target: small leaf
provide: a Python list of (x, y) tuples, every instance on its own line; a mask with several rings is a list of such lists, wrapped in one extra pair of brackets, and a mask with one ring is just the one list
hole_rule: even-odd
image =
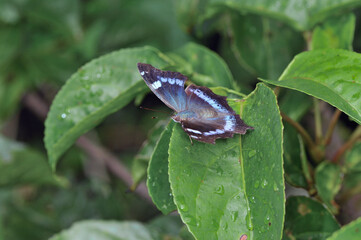
[(341, 110), (352, 118), (352, 119), (361, 125), (361, 101), (358, 100), (361, 98), (361, 55), (350, 51), (335, 49), (327, 49), (323, 50), (316, 50), (302, 53), (296, 56), (284, 72), (278, 81), (260, 79), (267, 83), (300, 91), (325, 101)]
[(361, 218), (358, 218), (358, 219), (344, 226), (340, 229), (337, 231), (333, 233), (331, 237), (327, 238), (327, 240), (358, 240), (360, 239), (361, 223)]
[(355, 24), (355, 15), (351, 13), (349, 14), (343, 15), (336, 17), (331, 18), (319, 25), (315, 28), (312, 35), (311, 48), (312, 50), (327, 48), (337, 48), (341, 49), (352, 50), (352, 43), (354, 38)]
[(346, 173), (361, 172), (361, 142), (358, 142), (353, 146), (351, 150), (347, 152), (343, 166), (344, 170)]
[(339, 229), (339, 225), (334, 216), (320, 203), (310, 198), (300, 196), (288, 198), (286, 204), (286, 217), (284, 229), (284, 234), (283, 239), (286, 240), (300, 239), (321, 240), (325, 239), (332, 234), (335, 230)]
[(120, 109), (130, 102), (139, 92), (143, 90), (146, 86), (141, 78), (136, 66), (137, 62), (147, 62), (161, 68), (168, 65), (167, 59), (160, 52), (153, 48), (149, 47), (126, 49), (111, 53), (90, 62), (78, 70), (67, 82), (58, 93), (51, 106), (45, 125), (45, 145), (48, 153), (50, 165), (54, 170), (58, 159), (74, 142), (77, 138), (98, 124), (106, 116)]
[[(184, 46), (176, 50), (171, 54), (169, 56), (179, 63), (177, 70), (185, 74), (188, 73), (190, 74), (190, 79), (199, 85), (205, 85), (209, 87), (218, 87), (220, 86), (228, 88), (236, 88), (234, 80), (230, 71), (223, 59), (214, 52), (203, 46), (193, 43), (189, 43)], [(181, 59), (180, 61), (179, 56)]]
[(169, 178), (175, 202), (182, 219), (187, 225), (189, 229), (197, 239), (239, 239), (244, 233), (251, 239), (280, 239), (283, 225), (284, 203), (284, 187), (282, 165), (282, 125), (274, 93), (262, 84), (259, 84), (254, 92), (247, 97), (245, 101), (240, 101), (236, 104), (232, 104), (233, 108), (240, 113), (245, 122), (255, 128), (244, 136), (236, 135), (231, 139), (218, 139), (214, 145), (194, 141), (193, 146), (180, 125), (176, 124), (170, 141), (169, 152)]
[(133, 180), (133, 187), (135, 188), (140, 181), (145, 177), (149, 161), (154, 151), (154, 149), (160, 137), (160, 136), (164, 130), (167, 123), (167, 121), (160, 121), (155, 125), (153, 129), (149, 132), (147, 140), (144, 142), (140, 150), (136, 156), (132, 163), (132, 167), (131, 171)]
[(337, 208), (334, 203), (334, 198), (336, 194), (337, 194), (341, 187), (342, 179), (342, 174), (339, 165), (333, 164), (328, 162), (324, 162), (317, 166), (315, 173), (315, 177), (316, 187), (318, 194), (322, 199), (325, 203), (333, 212), (337, 212)]
[(9, 187), (27, 184), (42, 185), (46, 184), (55, 185), (61, 185), (66, 183), (62, 180), (57, 178), (52, 172), (48, 164), (47, 164), (45, 156), (39, 152), (29, 148), (22, 144), (10, 140), (5, 138), (0, 135), (0, 187)]
[(148, 172), (147, 185), (149, 193), (154, 203), (157, 207), (163, 214), (167, 214), (175, 210), (176, 208), (175, 204), (174, 204), (172, 192), (170, 186), (168, 172), (168, 151), (170, 139), (175, 122), (171, 121), (161, 135), (152, 155), (148, 167)]
[(73, 240), (71, 239), (84, 240), (94, 239), (101, 240), (125, 240), (123, 239), (132, 240), (153, 240), (149, 232), (146, 227), (141, 224), (136, 222), (126, 221), (122, 222), (110, 221), (105, 221), (89, 220), (87, 221), (77, 222), (70, 228), (59, 233), (50, 238), (49, 240)]

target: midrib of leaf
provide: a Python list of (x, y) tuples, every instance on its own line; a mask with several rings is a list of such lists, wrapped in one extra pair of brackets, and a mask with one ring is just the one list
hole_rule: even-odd
[[(245, 176), (244, 165), (244, 161), (242, 151), (242, 138), (240, 134), (239, 139), (239, 143), (240, 153), (239, 157), (241, 168), (242, 179), (242, 183), (244, 191), (245, 200), (247, 205), (247, 215), (249, 214), (250, 216), (250, 206), (247, 194)], [(243, 110), (245, 103), (244, 101), (240, 102), (240, 112), (239, 114), (241, 118), (242, 116)], [(251, 216), (250, 218), (245, 220), (247, 225), (248, 221), (249, 220), (251, 225), (253, 225)], [(253, 239), (253, 231), (249, 231), (250, 233), (249, 239)]]

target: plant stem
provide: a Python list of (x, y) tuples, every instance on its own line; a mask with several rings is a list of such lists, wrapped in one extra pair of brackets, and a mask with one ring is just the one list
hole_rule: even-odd
[(309, 187), (312, 186), (313, 181), (312, 176), (308, 163), (305, 149), (302, 138), (298, 135), (300, 146), (300, 150), (301, 164), (304, 176), (305, 176), (307, 182)]
[(315, 98), (313, 98), (314, 107), (315, 121), (315, 135), (316, 143), (318, 146), (321, 142), (322, 138), (322, 128), (320, 108), (319, 100)]
[(323, 145), (328, 145), (330, 143), (334, 129), (335, 129), (336, 125), (341, 114), (341, 111), (338, 109), (336, 109), (329, 124), (329, 126), (327, 130), (326, 134), (323, 141)]
[(281, 113), (282, 118), (296, 129), (302, 137), (304, 141), (308, 148), (310, 154), (315, 163), (317, 163), (321, 162), (324, 157), (324, 150), (317, 145), (315, 143), (305, 129), (297, 122), (292, 119), (282, 112)]
[(281, 115), (283, 119), (284, 120), (294, 127), (299, 133), (302, 137), (308, 147), (312, 147), (316, 145), (315, 144), (311, 137), (307, 132), (300, 124), (289, 117), (285, 114), (286, 113), (281, 112)]
[(352, 147), (357, 140), (361, 139), (361, 125), (359, 125), (353, 133), (348, 141), (341, 146), (338, 150), (334, 156), (332, 160), (333, 163), (339, 163), (339, 161), (340, 159), (347, 150)]

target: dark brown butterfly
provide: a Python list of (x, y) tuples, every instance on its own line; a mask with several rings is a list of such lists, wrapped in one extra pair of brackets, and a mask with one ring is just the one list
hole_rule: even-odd
[(208, 88), (191, 84), (184, 90), (184, 85), (187, 80), (187, 77), (178, 72), (164, 71), (158, 69), (148, 64), (138, 63), (138, 68), (141, 75), (145, 82), (155, 95), (169, 107), (176, 112), (171, 118), (175, 121), (181, 123), (183, 129), (190, 137), (199, 141), (214, 144), (217, 138), (230, 138), (236, 133), (241, 134), (245, 134), (248, 129), (253, 129), (253, 127), (247, 126), (228, 104), (225, 97), (217, 95)]

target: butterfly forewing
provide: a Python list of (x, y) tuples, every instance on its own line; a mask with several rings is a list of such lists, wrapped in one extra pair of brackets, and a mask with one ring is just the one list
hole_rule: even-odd
[(186, 107), (186, 95), (184, 89), (184, 85), (187, 77), (177, 72), (166, 71), (162, 71), (153, 67), (150, 64), (138, 63), (138, 68), (141, 75), (145, 82), (155, 95), (169, 107), (174, 110), (178, 112), (183, 111)]

